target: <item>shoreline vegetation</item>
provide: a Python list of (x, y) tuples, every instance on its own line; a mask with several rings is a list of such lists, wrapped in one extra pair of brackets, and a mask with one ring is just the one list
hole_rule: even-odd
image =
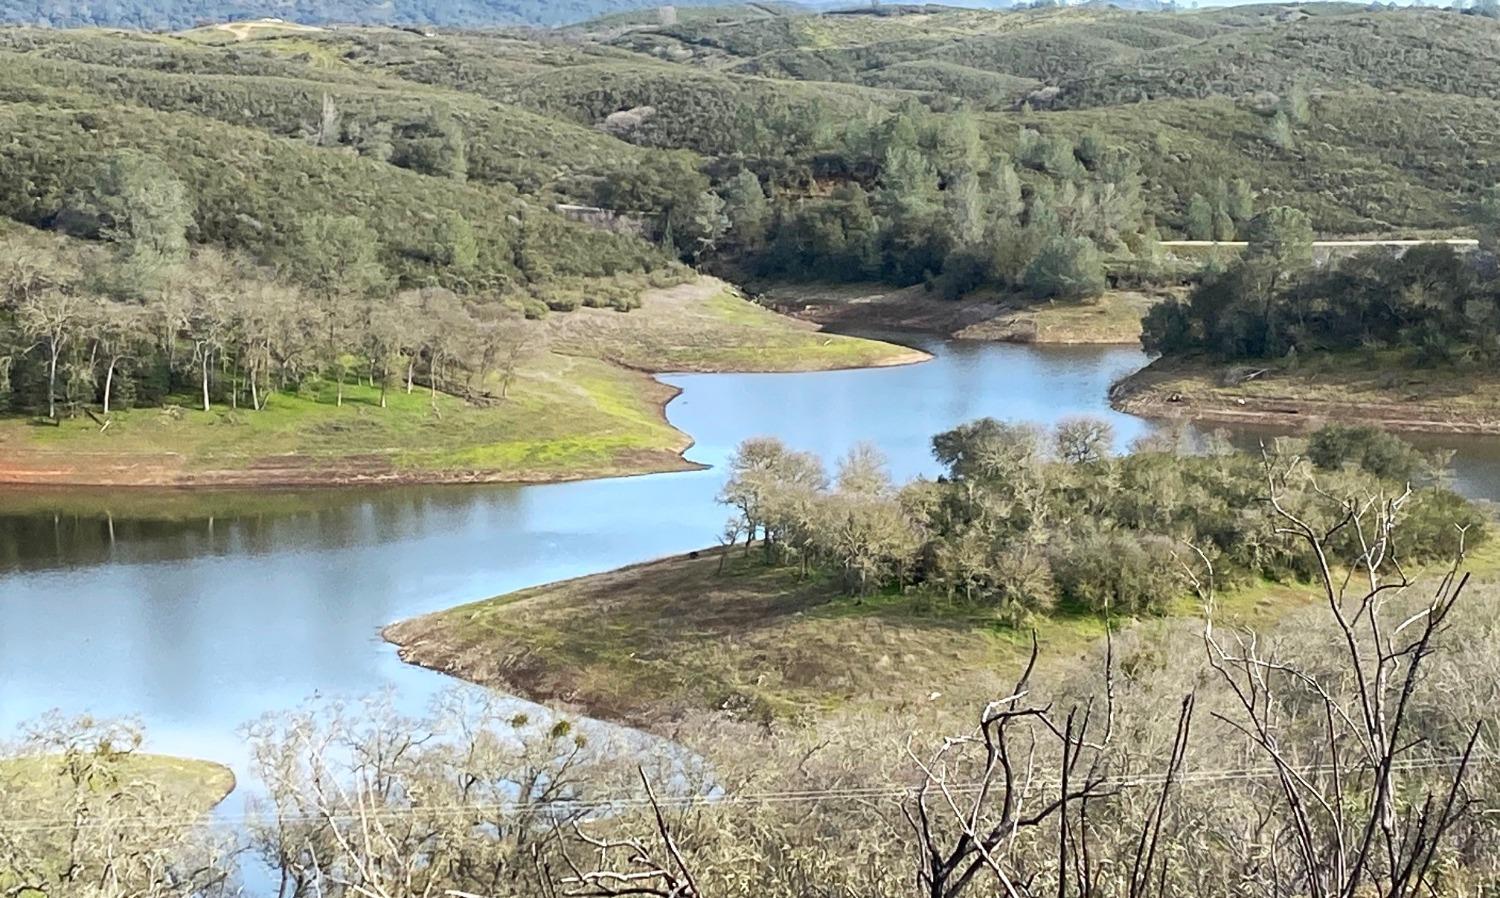
[(778, 315), (743, 299), (726, 283), (707, 277), (643, 293), (641, 307), (630, 312), (585, 308), (523, 324), (532, 331), (527, 356), (502, 398), (474, 404), (440, 391), (394, 389), (385, 396), (367, 384), (346, 384), (337, 403), (331, 381), (310, 390), (276, 393), (261, 410), (193, 409), (191, 399), (166, 407), (114, 412), (107, 427), (83, 414), (53, 425), (18, 416), (0, 420), (0, 484), (84, 487), (302, 487), (389, 484), (536, 483), (695, 469), (683, 456), (693, 440), (669, 424), (664, 408), (680, 391), (651, 377), (654, 373), (815, 371), (915, 363), (930, 358), (926, 353), (893, 344), (823, 333), (815, 326)]
[(1481, 204), (1486, 221), (1480, 244), (1426, 243), (1396, 248), (1371, 247), (1319, 266), (1310, 216), (1289, 206), (1268, 209), (1250, 221), (1248, 247), (1227, 266), (1206, 269), (1190, 293), (1154, 306), (1143, 319), (1142, 346), (1161, 358), (1111, 388), (1112, 406), (1142, 416), (1313, 427), (1320, 421), (1350, 422), (1415, 433), (1500, 434), (1500, 380), (1492, 374), (1500, 342), (1500, 286), (1494, 272), (1495, 225), (1500, 224), (1500, 192), (1487, 194)]

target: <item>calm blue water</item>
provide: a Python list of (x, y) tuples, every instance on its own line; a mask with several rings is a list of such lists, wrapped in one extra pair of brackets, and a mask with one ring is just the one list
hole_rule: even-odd
[[(980, 416), (1046, 423), (1083, 412), (1110, 418), (1122, 448), (1151, 425), (1107, 409), (1106, 387), (1146, 361), (1130, 348), (1055, 348), (938, 343), (932, 362), (897, 368), (791, 375), (676, 375), (662, 378), (684, 389), (667, 410), (674, 424), (697, 439), (688, 457), (715, 467), (702, 471), (556, 485), (408, 488), (299, 494), (281, 503), (258, 495), (254, 512), (224, 510), (225, 500), (177, 496), (160, 502), (177, 510), (165, 521), (151, 496), (102, 493), (55, 503), (71, 512), (51, 512), (51, 494), (25, 496), (25, 510), (6, 509), (17, 494), (0, 494), (0, 742), (16, 734), (18, 724), (50, 710), (142, 719), (153, 750), (218, 759), (240, 767), (244, 752), (235, 730), (267, 711), (292, 708), (308, 698), (366, 694), (389, 689), (402, 709), (417, 712), (453, 680), (402, 664), (377, 634), (386, 623), (463, 602), (713, 544), (728, 511), (715, 502), (725, 458), (745, 437), (770, 434), (833, 461), (859, 440), (872, 441), (886, 453), (898, 479), (936, 471), (927, 445), (932, 434)], [(1455, 483), (1471, 496), (1500, 497), (1500, 455), (1493, 440), (1456, 443)]]

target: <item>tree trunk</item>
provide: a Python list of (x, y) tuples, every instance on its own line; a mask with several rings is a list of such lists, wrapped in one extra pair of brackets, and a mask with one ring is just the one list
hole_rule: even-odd
[(57, 417), (56, 408), (56, 393), (55, 389), (56, 373), (59, 355), (58, 342), (55, 337), (49, 341), (50, 345), (48, 405), (49, 411), (49, 418), (55, 421)]
[(206, 413), (211, 410), (209, 392), (209, 354), (206, 348), (202, 352), (201, 358), (202, 386), (202, 395), (203, 409)]
[(107, 370), (103, 393), (102, 402), (103, 413), (107, 416), (110, 412), (110, 406), (113, 376), (117, 359), (111, 358)]
[(379, 402), (380, 408), (385, 409), (387, 406), (387, 397), (389, 381), (389, 363), (388, 361), (382, 365), (382, 374), (380, 384), (380, 397)]
[(336, 404), (338, 407), (342, 407), (344, 378), (344, 371), (342, 365), (340, 365), (338, 373), (337, 383)]

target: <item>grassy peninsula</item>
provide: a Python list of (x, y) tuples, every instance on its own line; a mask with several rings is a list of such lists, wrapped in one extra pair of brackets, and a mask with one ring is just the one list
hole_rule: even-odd
[(1478, 247), (1442, 243), (1397, 247), (1368, 247), (1339, 259), (1316, 262), (1310, 218), (1299, 210), (1278, 207), (1255, 217), (1244, 252), (1226, 266), (1206, 270), (1192, 290), (1152, 307), (1143, 318), (1143, 346), (1162, 357), (1112, 388), (1114, 406), (1137, 414), (1225, 422), (1315, 426), (1318, 421), (1357, 421), (1397, 430), (1476, 434), (1500, 433), (1500, 380), (1493, 372), (1500, 349), (1500, 281), (1495, 275), (1493, 251), (1500, 221), (1500, 192), (1484, 198), (1485, 237)]
[(1277, 448), (1269, 472), (1258, 457), (1225, 449), (1196, 456), (1162, 440), (1121, 458), (1109, 457), (1108, 425), (1091, 419), (1064, 423), (1046, 443), (1036, 431), (985, 419), (933, 438), (934, 452), (947, 467), (945, 479), (892, 486), (871, 450), (855, 450), (828, 478), (817, 459), (766, 439), (748, 440), (732, 461), (723, 501), (739, 509), (741, 544), (530, 589), (393, 624), (384, 631), (404, 660), (540, 700), (579, 706), (587, 713), (663, 730), (675, 721), (719, 713), (759, 721), (815, 719), (832, 711), (905, 715), (925, 707), (960, 713), (1001, 688), (997, 678), (1024, 661), (1034, 631), (1049, 657), (1063, 664), (1095, 646), (1108, 627), (1130, 629), (1203, 613), (1200, 589), (1210, 559), (1218, 585), (1214, 613), (1221, 624), (1265, 624), (1317, 595), (1294, 545), (1272, 532), (1269, 508), (1244, 504), (1269, 478), (1283, 500), (1300, 506), (1333, 501), (1315, 490), (1388, 489), (1409, 481), (1419, 484), (1397, 544), (1413, 572), (1457, 550), (1454, 523), (1469, 524), (1471, 564), (1491, 565), (1486, 517), (1435, 482), (1434, 462), (1392, 436), (1366, 428), (1330, 428)]
[(1500, 379), (1493, 372), (1470, 365), (1415, 365), (1407, 353), (1396, 350), (1320, 354), (1309, 358), (1227, 362), (1201, 356), (1162, 358), (1113, 386), (1110, 403), (1121, 411), (1150, 418), (1297, 429), (1312, 428), (1328, 422), (1360, 422), (1404, 432), (1492, 435), (1500, 432)]
[[(1027, 657), (1030, 631), (987, 607), (952, 601), (938, 595), (891, 590), (850, 597), (834, 577), (824, 574), (803, 578), (793, 569), (764, 563), (756, 546), (749, 557), (739, 548), (707, 550), (517, 592), (394, 624), (383, 632), (407, 662), (540, 701), (575, 707), (590, 715), (666, 732), (674, 722), (707, 714), (754, 720), (810, 723), (831, 711), (901, 716), (926, 708), (957, 719), (992, 695)], [(1088, 613), (1059, 613), (1034, 620), (1049, 664), (1064, 665), (1091, 649), (1105, 634), (1104, 619)], [(1229, 619), (1245, 623), (1264, 622), (1314, 600), (1308, 585), (1262, 583), (1227, 596), (1222, 606)], [(1185, 599), (1170, 610), (1176, 615), (1193, 614), (1198, 608)]]

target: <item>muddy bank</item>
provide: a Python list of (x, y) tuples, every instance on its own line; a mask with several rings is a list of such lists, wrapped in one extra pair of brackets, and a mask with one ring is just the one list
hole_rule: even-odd
[(1500, 393), (1486, 387), (1500, 387), (1500, 380), (1464, 384), (1439, 372), (1402, 371), (1379, 367), (1299, 370), (1285, 370), (1276, 366), (1239, 371), (1197, 360), (1179, 361), (1159, 360), (1116, 383), (1109, 392), (1110, 405), (1118, 411), (1147, 418), (1212, 423), (1234, 426), (1311, 429), (1330, 422), (1373, 425), (1395, 431), (1414, 433), (1478, 435), (1500, 435)]
[(899, 288), (876, 284), (822, 285), (765, 283), (757, 286), (757, 300), (777, 312), (816, 324), (830, 331), (863, 334), (913, 334), (965, 340), (1051, 345), (1130, 345), (1139, 343), (1141, 316), (1166, 294), (1135, 291), (1111, 291), (1091, 302), (1028, 302), (1022, 297), (982, 292), (959, 300), (948, 300), (919, 286)]
[(271, 488), (282, 489), (371, 486), (470, 484), (534, 484), (703, 469), (682, 457), (686, 447), (679, 451), (639, 450), (619, 459), (609, 470), (582, 470), (554, 473), (474, 469), (428, 470), (404, 468), (382, 455), (354, 455), (332, 459), (293, 454), (254, 459), (239, 467), (193, 467), (180, 455), (139, 456), (115, 453), (6, 449), (0, 464), (0, 486), (47, 486), (89, 488), (199, 488), (232, 489)]

